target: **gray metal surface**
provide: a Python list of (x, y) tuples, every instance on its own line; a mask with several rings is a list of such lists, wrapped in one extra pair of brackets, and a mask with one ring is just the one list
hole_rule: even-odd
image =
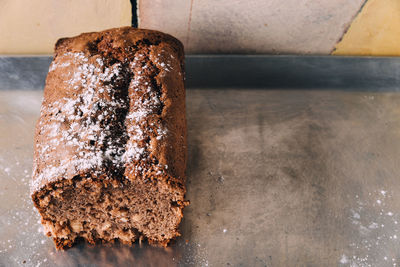
[[(311, 89), (331, 89), (367, 91), (397, 91), (400, 80), (400, 57), (352, 57), (330, 56), (300, 56), (236, 55), (187, 55), (186, 60), (186, 83), (188, 87), (205, 88), (211, 87), (252, 88), (274, 89), (279, 88), (292, 89), (296, 88)], [(0, 90), (17, 89), (25, 90), (42, 89), (51, 59), (51, 56), (15, 57), (0, 56)]]
[(187, 61), (187, 98), (189, 137), (188, 190), (187, 197), (192, 203), (185, 211), (181, 230), (183, 235), (168, 249), (153, 248), (143, 244), (130, 247), (117, 244), (90, 246), (82, 243), (66, 252), (57, 252), (50, 239), (42, 234), (38, 215), (31, 202), (28, 188), (31, 172), (34, 123), (39, 114), (43, 85), (50, 57), (16, 58), (0, 57), (0, 266), (179, 266), (183, 265), (216, 266), (391, 266), (400, 264), (400, 107), (399, 78), (400, 58), (384, 58), (229, 56), (188, 56)]
[(65, 252), (57, 252), (50, 239), (41, 233), (37, 213), (30, 200), (28, 186), (31, 171), (33, 126), (38, 115), (42, 91), (0, 91), (0, 266), (177, 266), (181, 265), (216, 266), (390, 266), (400, 263), (400, 175), (400, 94), (395, 92), (362, 92), (318, 90), (296, 90), (212, 89), (188, 89), (187, 96), (189, 136), (188, 192), (187, 197), (192, 203), (185, 211), (181, 237), (168, 250), (144, 246), (101, 245), (93, 246), (81, 244)]
[(22, 56), (16, 57), (4, 56), (0, 56), (0, 90), (8, 90), (12, 89), (29, 90), (34, 89), (39, 90), (43, 89), (46, 77), (50, 63), (52, 58), (48, 56), (40, 56), (28, 57)]

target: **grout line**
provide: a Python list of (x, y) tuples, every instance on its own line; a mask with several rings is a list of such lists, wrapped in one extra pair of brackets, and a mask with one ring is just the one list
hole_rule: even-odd
[(189, 43), (190, 37), (189, 39), (190, 33), (191, 22), (192, 16), (192, 12), (193, 4), (194, 0), (191, 0), (190, 6), (189, 17), (188, 24), (187, 33), (186, 42), (186, 46), (189, 47)]
[(369, 0), (364, 0), (364, 1), (357, 12), (356, 13), (352, 18), (351, 20), (343, 32), (343, 33), (339, 39), (336, 42), (334, 46), (331, 50), (330, 55), (332, 55), (336, 50), (336, 46), (342, 41), (344, 37), (347, 33), (349, 30), (351, 26), (357, 18), (361, 13), (366, 4)]
[(138, 6), (139, 8), (137, 0), (130, 0), (131, 4), (132, 16), (132, 21), (131, 19), (132, 27), (133, 27), (137, 28), (138, 26)]

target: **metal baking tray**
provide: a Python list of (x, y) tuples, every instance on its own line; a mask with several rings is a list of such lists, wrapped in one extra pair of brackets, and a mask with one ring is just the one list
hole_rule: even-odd
[(29, 183), (31, 173), (34, 124), (39, 115), (43, 84), (51, 57), (0, 57), (0, 266), (263, 266), (391, 266), (400, 264), (400, 96), (398, 89), (400, 74), (400, 58), (378, 58), (275, 56), (238, 56), (188, 56), (186, 61), (187, 75), (187, 111), (189, 152), (187, 188), (187, 198), (192, 203), (185, 210), (181, 228), (182, 236), (166, 249), (137, 244), (132, 247), (118, 244), (92, 246), (82, 243), (66, 251), (56, 251), (50, 239), (44, 236), (38, 223), (39, 217), (30, 200)]

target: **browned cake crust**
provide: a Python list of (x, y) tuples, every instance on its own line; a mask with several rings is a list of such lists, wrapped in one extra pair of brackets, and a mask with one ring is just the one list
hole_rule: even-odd
[(178, 229), (185, 203), (186, 131), (184, 75), (183, 64), (184, 56), (182, 44), (170, 35), (155, 31), (123, 27), (61, 39), (56, 44), (54, 58), (47, 77), (40, 117), (36, 125), (33, 179), (31, 187), (32, 198), (36, 207), (39, 211), (48, 236), (52, 236), (58, 249), (70, 247), (81, 237), (91, 243), (99, 241), (110, 242), (118, 240), (127, 244), (145, 238), (151, 243), (165, 245), (173, 238), (179, 235)]

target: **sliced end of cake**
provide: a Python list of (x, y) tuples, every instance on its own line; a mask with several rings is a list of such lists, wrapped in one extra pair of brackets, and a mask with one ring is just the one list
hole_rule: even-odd
[(179, 236), (178, 227), (183, 215), (182, 211), (185, 205), (183, 189), (178, 182), (171, 179), (136, 179), (132, 181), (127, 179), (118, 180), (89, 178), (82, 178), (78, 176), (72, 179), (63, 180), (47, 185), (32, 196), (35, 205), (42, 215), (42, 223), (47, 235), (53, 237), (58, 249), (70, 247), (81, 237), (90, 243), (103, 242), (112, 242), (116, 240), (125, 244), (130, 244), (138, 240), (147, 239), (150, 243), (165, 246), (174, 238)]

